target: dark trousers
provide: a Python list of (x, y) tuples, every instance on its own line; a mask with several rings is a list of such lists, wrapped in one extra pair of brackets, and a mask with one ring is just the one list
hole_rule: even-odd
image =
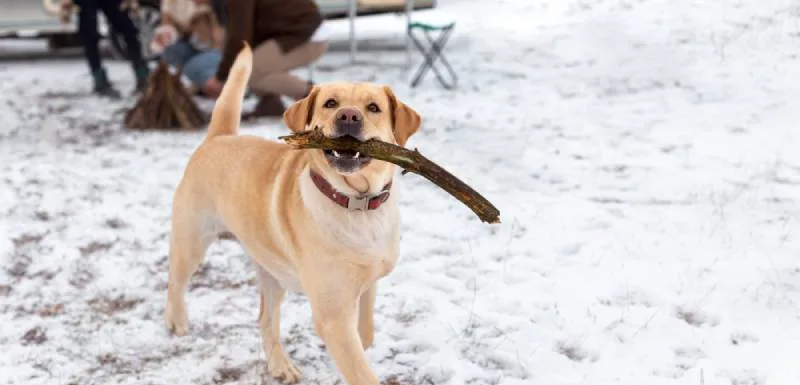
[(122, 34), (126, 43), (127, 53), (132, 62), (137, 65), (143, 62), (141, 51), (141, 44), (138, 37), (138, 31), (127, 13), (120, 9), (121, 0), (74, 0), (75, 4), (80, 8), (78, 16), (79, 34), (82, 40), (87, 61), (92, 72), (98, 72), (101, 68), (101, 59), (99, 49), (100, 36), (98, 30), (98, 11), (102, 11), (111, 27), (116, 31)]

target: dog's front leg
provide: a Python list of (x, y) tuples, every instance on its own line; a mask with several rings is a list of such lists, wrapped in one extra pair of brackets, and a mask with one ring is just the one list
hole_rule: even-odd
[(379, 381), (368, 363), (358, 331), (358, 309), (359, 293), (350, 293), (346, 294), (340, 289), (332, 292), (311, 296), (312, 314), (317, 332), (324, 341), (328, 351), (345, 381), (349, 385), (378, 385)]
[(358, 324), (358, 330), (362, 345), (365, 350), (372, 345), (374, 338), (374, 309), (377, 292), (377, 283), (373, 283), (361, 296), (359, 302), (359, 309), (358, 313), (359, 317)]

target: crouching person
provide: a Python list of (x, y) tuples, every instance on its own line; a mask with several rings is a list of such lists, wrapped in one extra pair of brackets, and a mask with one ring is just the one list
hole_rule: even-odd
[(253, 48), (253, 68), (248, 86), (251, 92), (260, 98), (252, 113), (244, 114), (243, 118), (268, 117), (281, 117), (285, 109), (280, 96), (286, 96), (296, 101), (308, 95), (312, 86), (310, 82), (293, 75), (289, 71), (307, 65), (319, 59), (328, 48), (328, 43), (315, 38), (323, 22), (323, 18), (314, 0), (225, 0), (226, 21), (225, 26), (226, 35), (222, 59), (213, 82), (218, 83), (212, 87), (221, 89), (222, 83), (226, 80), (231, 67), (245, 41)]
[(151, 45), (151, 51), (161, 54), (161, 58), (169, 65), (179, 68), (192, 84), (192, 88), (211, 98), (215, 98), (219, 95), (221, 88), (218, 83), (210, 81), (215, 75), (222, 57), (221, 49), (224, 43), (224, 30), (221, 24), (225, 16), (222, 10), (222, 0), (163, 0), (161, 4), (162, 23), (155, 31)]

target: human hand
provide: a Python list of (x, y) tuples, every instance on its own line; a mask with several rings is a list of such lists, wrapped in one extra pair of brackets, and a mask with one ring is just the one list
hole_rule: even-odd
[(155, 52), (160, 52), (168, 46), (177, 40), (177, 31), (174, 26), (168, 25), (161, 25), (154, 30), (153, 37), (151, 43), (151, 50)]
[(162, 45), (167, 46), (173, 43), (177, 38), (177, 32), (176, 28), (170, 25), (162, 25), (155, 29), (153, 38), (157, 43)]
[(75, 6), (72, 0), (61, 0), (59, 3), (59, 18), (62, 23), (68, 23), (71, 21), (73, 12), (74, 12)]

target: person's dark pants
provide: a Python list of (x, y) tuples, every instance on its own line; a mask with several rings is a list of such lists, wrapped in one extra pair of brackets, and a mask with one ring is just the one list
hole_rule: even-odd
[(102, 69), (99, 47), (100, 36), (98, 30), (98, 11), (102, 11), (111, 27), (116, 31), (122, 34), (126, 42), (127, 54), (134, 66), (138, 66), (142, 64), (141, 44), (137, 36), (138, 32), (130, 17), (120, 8), (122, 0), (74, 0), (75, 4), (80, 8), (78, 17), (79, 27), (79, 33), (84, 46), (85, 55), (92, 73), (96, 73)]

